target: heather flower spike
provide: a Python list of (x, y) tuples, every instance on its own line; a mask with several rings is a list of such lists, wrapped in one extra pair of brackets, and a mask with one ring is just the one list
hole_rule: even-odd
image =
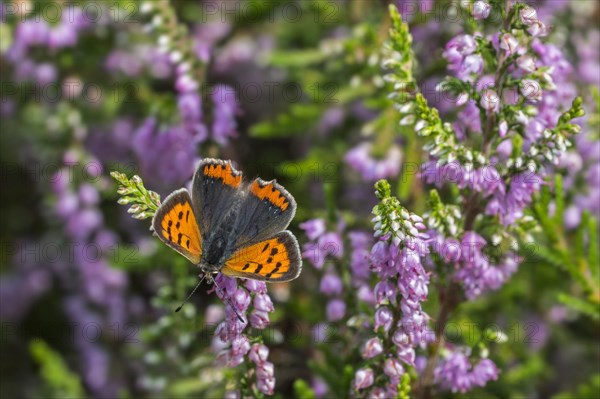
[[(421, 231), (426, 229), (422, 218), (404, 208), (396, 197), (392, 197), (390, 184), (383, 179), (375, 183), (375, 194), (380, 202), (373, 208), (374, 235), (378, 240), (371, 250), (372, 271), (377, 275), (378, 281), (375, 287), (375, 302), (374, 332), (378, 335), (365, 342), (362, 352), (363, 358), (383, 369), (387, 378), (384, 383), (371, 389), (370, 395), (377, 397), (393, 397), (399, 395), (399, 385), (404, 374), (404, 365), (414, 368), (416, 357), (415, 348), (426, 344), (431, 338), (428, 332), (429, 316), (422, 310), (421, 303), (427, 299), (429, 280), (429, 276), (421, 263), (421, 258), (429, 253), (426, 241), (429, 237)], [(370, 369), (360, 369), (355, 374), (354, 385), (359, 389), (367, 388), (374, 383), (370, 379)], [(385, 354), (383, 348), (392, 348)]]
[(113, 171), (109, 174), (120, 184), (117, 191), (120, 196), (118, 203), (122, 205), (131, 205), (128, 211), (134, 219), (144, 219), (152, 217), (160, 205), (160, 195), (153, 191), (147, 190), (144, 186), (142, 179), (135, 174), (130, 180), (124, 173)]

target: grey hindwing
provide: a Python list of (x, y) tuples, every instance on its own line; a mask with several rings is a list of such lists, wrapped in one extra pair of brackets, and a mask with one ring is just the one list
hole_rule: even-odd
[[(246, 186), (243, 201), (240, 207), (237, 220), (231, 234), (229, 242), (228, 253), (233, 253), (241, 248), (249, 246), (265, 240), (286, 229), (295, 215), (296, 207), (297, 206), (295, 200), (291, 194), (275, 181), (267, 181), (257, 178)], [(267, 199), (262, 199), (252, 191), (253, 184), (257, 188), (266, 187), (270, 187), (278, 192), (288, 204), (285, 210), (272, 203)]]

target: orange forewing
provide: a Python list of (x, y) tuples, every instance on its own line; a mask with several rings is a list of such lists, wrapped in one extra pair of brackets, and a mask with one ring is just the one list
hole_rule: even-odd
[(181, 253), (194, 263), (199, 263), (202, 252), (202, 240), (193, 210), (189, 201), (184, 202), (174, 202), (169, 209), (166, 209), (164, 214), (159, 221), (161, 228), (160, 234), (163, 241)]
[(252, 184), (249, 191), (261, 200), (266, 199), (272, 204), (284, 211), (289, 207), (289, 203), (281, 191), (275, 186), (273, 182), (262, 182), (257, 179)]
[(218, 163), (208, 164), (204, 165), (203, 174), (207, 177), (213, 178), (221, 180), (225, 184), (234, 188), (238, 188), (241, 183), (242, 179), (241, 173), (236, 171), (232, 169), (230, 162), (228, 162), (224, 165)]

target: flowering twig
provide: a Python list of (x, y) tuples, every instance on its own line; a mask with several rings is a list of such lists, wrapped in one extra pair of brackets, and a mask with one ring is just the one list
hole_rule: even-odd
[(117, 191), (120, 196), (118, 203), (122, 205), (131, 205), (128, 211), (134, 219), (145, 219), (153, 216), (160, 205), (160, 195), (153, 191), (147, 190), (144, 186), (142, 179), (135, 174), (130, 180), (124, 173), (113, 171), (109, 174), (120, 184)]

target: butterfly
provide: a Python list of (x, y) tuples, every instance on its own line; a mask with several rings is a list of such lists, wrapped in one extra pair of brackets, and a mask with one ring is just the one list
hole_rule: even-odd
[(220, 272), (228, 276), (271, 282), (280, 282), (292, 280), (298, 277), (301, 271), (302, 263), (298, 242), (294, 235), (286, 229), (295, 215), (297, 205), (293, 196), (274, 180), (268, 182), (258, 178), (249, 183), (242, 181), (242, 173), (234, 168), (230, 161), (206, 158), (199, 163), (195, 171), (190, 194), (185, 188), (174, 191), (162, 203), (153, 217), (152, 228), (160, 240), (198, 266), (202, 276), (214, 282), (213, 276)]

